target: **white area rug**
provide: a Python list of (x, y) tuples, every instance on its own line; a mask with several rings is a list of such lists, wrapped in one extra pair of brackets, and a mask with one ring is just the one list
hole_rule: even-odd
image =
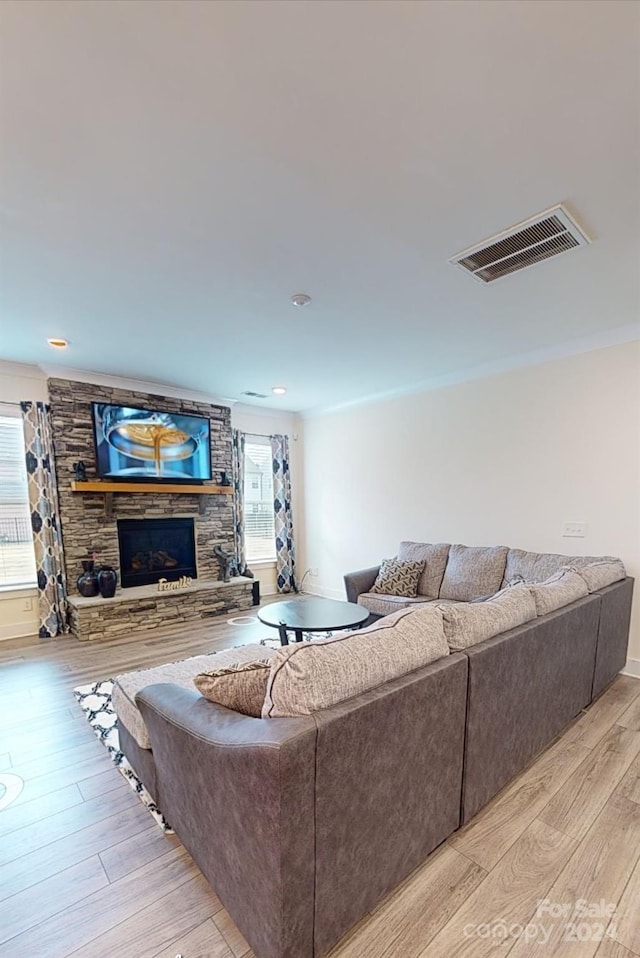
[(166, 833), (173, 834), (173, 830), (164, 818), (155, 802), (133, 770), (124, 753), (120, 750), (117, 719), (112, 703), (112, 681), (103, 681), (74, 689), (74, 694), (89, 723), (97, 736), (105, 746), (113, 762), (154, 818), (159, 827)]

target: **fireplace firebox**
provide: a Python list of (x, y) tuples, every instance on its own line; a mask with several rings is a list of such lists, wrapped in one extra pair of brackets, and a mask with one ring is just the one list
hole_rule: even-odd
[(156, 583), (162, 578), (172, 581), (185, 576), (197, 578), (194, 520), (190, 518), (173, 518), (167, 519), (117, 520), (120, 558), (121, 583), (124, 588)]

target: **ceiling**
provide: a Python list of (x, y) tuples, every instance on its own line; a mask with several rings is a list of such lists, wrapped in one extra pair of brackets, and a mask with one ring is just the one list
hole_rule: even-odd
[[(614, 0), (435, 2), (324, 0), (229, 2), (5, 0), (1, 5), (2, 117), (2, 231), (0, 357), (13, 361), (62, 365), (171, 384), (236, 399), (246, 390), (268, 393), (268, 408), (308, 410), (399, 390), (514, 357), (609, 334), (638, 321), (640, 232), (640, 4)], [(566, 202), (595, 242), (485, 287), (446, 262), (452, 254), (558, 202)], [(55, 355), (44, 340), (64, 335), (72, 346)], [(314, 302), (301, 310), (290, 305), (292, 293), (307, 292)], [(271, 396), (272, 385), (288, 386), (286, 397)]]

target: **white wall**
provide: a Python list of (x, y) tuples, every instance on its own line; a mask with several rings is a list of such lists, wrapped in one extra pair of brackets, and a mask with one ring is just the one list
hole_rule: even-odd
[[(231, 419), (233, 428), (239, 429), (247, 433), (260, 435), (285, 434), (289, 436), (291, 461), (290, 465), (292, 484), (292, 501), (294, 532), (303, 528), (302, 500), (302, 445), (300, 420), (295, 413), (266, 409), (243, 404), (235, 404), (231, 410)], [(276, 582), (275, 563), (269, 563), (250, 563), (250, 567), (260, 582), (261, 596), (277, 593)], [(298, 580), (302, 577), (303, 571), (300, 564), (300, 552), (298, 558), (296, 572)]]
[[(630, 574), (640, 578), (640, 342), (634, 342), (434, 391), (405, 396), (304, 420), (305, 563), (320, 574), (308, 581), (311, 590), (336, 597), (343, 596), (342, 573), (377, 564), (381, 558), (395, 554), (400, 539), (510, 545), (533, 550), (580, 554), (612, 554), (622, 557)], [(634, 604), (630, 657), (640, 661), (640, 618), (639, 583)], [(561, 538), (561, 525), (568, 520), (587, 522), (586, 539)]]
[[(23, 400), (47, 401), (47, 389), (45, 376), (38, 367), (21, 364), (9, 363), (0, 361), (0, 412), (3, 404), (11, 404), (3, 411), (18, 414), (15, 404)], [(0, 640), (36, 634), (38, 630), (37, 601), (37, 593), (35, 588), (26, 590), (0, 590)]]

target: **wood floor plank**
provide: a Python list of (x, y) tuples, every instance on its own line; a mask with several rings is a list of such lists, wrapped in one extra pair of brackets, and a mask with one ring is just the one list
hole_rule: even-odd
[(620, 900), (616, 915), (608, 932), (613, 939), (635, 954), (640, 955), (640, 860), (634, 869)]
[(14, 804), (0, 811), (0, 837), (11, 832), (31, 825), (72, 806), (82, 803), (84, 799), (77, 785), (73, 784), (23, 804)]
[(64, 749), (59, 752), (49, 753), (45, 751), (38, 757), (25, 762), (16, 762), (11, 770), (18, 775), (26, 782), (57, 771), (62, 767), (66, 766), (69, 759), (74, 763), (97, 757), (103, 758), (106, 753), (104, 747), (92, 732), (89, 737), (85, 734), (81, 742), (72, 744), (68, 749)]
[(78, 782), (77, 786), (84, 799), (87, 800), (117, 789), (131, 788), (127, 781), (114, 765), (110, 762), (108, 767), (101, 772), (97, 774)]
[(588, 747), (594, 747), (624, 713), (640, 693), (638, 680), (629, 676), (619, 675), (605, 692), (599, 697), (571, 727), (565, 736)]
[(45, 775), (26, 781), (22, 792), (13, 805), (22, 804), (37, 798), (45, 796), (52, 792), (72, 784), (77, 784), (83, 780), (112, 767), (111, 761), (105, 749), (91, 757), (79, 762), (71, 762)]
[(234, 958), (247, 958), (251, 950), (246, 940), (237, 927), (225, 909), (221, 908), (213, 917), (213, 920), (222, 935)]
[(618, 724), (629, 729), (640, 731), (640, 696), (639, 694), (617, 720), (617, 724)]
[(159, 858), (172, 848), (180, 847), (180, 843), (176, 836), (164, 833), (149, 816), (149, 827), (144, 830), (117, 844), (113, 844), (103, 851), (100, 856), (104, 868), (111, 882), (116, 881), (146, 864)]
[(97, 855), (56, 874), (7, 899), (0, 904), (0, 943), (7, 942), (6, 951), (11, 951), (11, 939), (33, 927), (34, 920), (41, 922), (108, 885), (109, 881)]
[(0, 869), (0, 901), (68, 867), (103, 851), (110, 846), (136, 834), (148, 827), (149, 812), (139, 803), (123, 812), (106, 818), (97, 823), (73, 834), (72, 842), (68, 837), (62, 838), (14, 860)]
[(180, 954), (187, 958), (234, 958), (226, 942), (212, 919), (208, 919), (187, 934), (176, 939), (166, 948), (156, 954), (153, 958), (176, 958), (176, 954)]
[(637, 956), (633, 954), (621, 945), (610, 938), (604, 938), (600, 945), (596, 954), (596, 958), (637, 958)]
[(571, 775), (591, 753), (584, 745), (561, 739), (545, 752), (521, 775), (502, 792), (468, 824), (455, 833), (449, 840), (452, 845), (483, 868), (489, 871), (538, 815)]
[(638, 756), (631, 765), (617, 787), (616, 791), (628, 799), (640, 804), (640, 756)]
[(393, 958), (401, 953), (403, 958), (416, 958), (423, 953), (425, 946), (449, 920), (487, 874), (484, 870), (460, 854), (451, 846), (445, 845), (432, 854), (426, 863), (385, 900), (346, 942), (332, 951), (330, 958)]
[(112, 958), (117, 955), (121, 958), (153, 958), (160, 950), (164, 950), (177, 939), (190, 932), (221, 908), (221, 904), (202, 875), (197, 872), (192, 878), (140, 910), (125, 920), (112, 927), (90, 943), (71, 953), (70, 958), (84, 958), (89, 952), (92, 958)]
[[(421, 953), (421, 958), (484, 958), (495, 953), (499, 940), (489, 935), (484, 937), (481, 930), (487, 925), (504, 920), (508, 925), (525, 922), (534, 909), (538, 900), (543, 898), (576, 848), (576, 843), (566, 835), (536, 820), (526, 830), (476, 889), (470, 895), (451, 919)], [(500, 955), (508, 954), (509, 943), (501, 943)]]
[(186, 853), (181, 850), (172, 850), (160, 859), (70, 906), (60, 913), (36, 925), (11, 940), (11, 958), (65, 958), (77, 951), (85, 955), (92, 953), (85, 947), (91, 942), (100, 938), (116, 926), (142, 911), (157, 900), (169, 888), (176, 889), (192, 879), (195, 867), (187, 859)]
[(640, 752), (640, 733), (614, 725), (603, 737), (587, 759), (574, 771), (567, 781), (538, 816), (542, 821), (578, 840), (584, 836), (603, 807), (611, 793)]
[[(553, 903), (576, 903), (579, 899), (591, 903), (605, 902), (617, 905), (640, 855), (640, 807), (614, 793), (608, 801), (595, 823), (545, 897)], [(510, 953), (511, 958), (593, 958), (599, 946), (602, 918), (586, 919), (577, 914), (570, 919), (581, 925), (586, 923), (591, 929), (592, 935), (584, 940), (568, 940), (567, 920), (550, 921), (548, 940), (528, 944), (523, 940), (519, 941)]]
[(139, 800), (132, 788), (114, 795), (97, 796), (89, 801), (75, 804), (45, 818), (9, 833), (4, 837), (0, 851), (0, 865), (4, 865), (40, 848), (64, 838), (68, 838), (77, 832), (91, 825), (102, 822), (106, 815), (112, 816), (124, 810), (139, 806)]
[(0, 770), (5, 771), (10, 769), (12, 764), (10, 754), (7, 752), (3, 753), (0, 753)]

